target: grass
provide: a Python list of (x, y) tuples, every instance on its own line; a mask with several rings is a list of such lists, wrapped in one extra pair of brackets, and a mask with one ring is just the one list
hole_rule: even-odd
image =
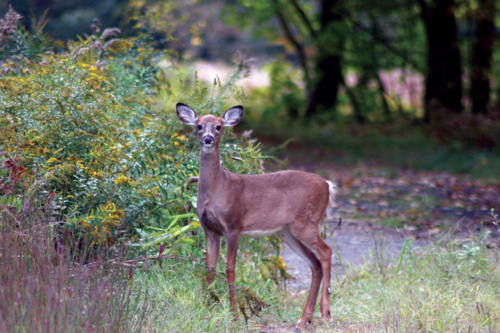
[[(311, 332), (497, 332), (500, 328), (500, 304), (497, 299), (500, 294), (500, 258), (498, 246), (490, 247), (483, 234), (465, 241), (442, 240), (424, 248), (412, 247), (410, 240), (397, 258), (381, 253), (373, 254), (371, 263), (356, 267), (349, 267), (347, 275), (335, 281), (335, 275), (332, 279), (332, 301), (331, 305), (332, 319), (326, 322), (316, 315), (312, 326), (307, 329)], [(298, 318), (307, 295), (305, 294), (281, 305), (291, 310), (289, 318), (294, 316)], [(277, 331), (293, 331), (289, 325)]]
[(305, 160), (313, 162), (334, 162), (339, 165), (352, 166), (362, 163), (379, 167), (390, 173), (391, 168), (407, 168), (415, 170), (428, 170), (458, 174), (468, 174), (473, 178), (489, 181), (500, 181), (500, 176), (497, 171), (500, 167), (500, 152), (497, 148), (493, 150), (479, 149), (457, 141), (445, 144), (437, 142), (425, 128), (408, 125), (361, 125), (338, 124), (319, 126), (315, 123), (308, 126), (297, 124), (285, 124), (277, 125), (257, 123), (250, 120), (245, 121), (245, 128), (253, 129), (256, 136), (268, 142), (277, 146), (284, 142), (289, 142), (287, 150), (277, 149), (276, 156), (298, 161)]
[[(284, 318), (279, 308), (281, 299), (283, 295), (271, 281), (263, 281), (245, 283), (241, 280), (249, 280), (244, 273), (250, 268), (251, 264), (240, 261), (237, 267), (237, 277), (241, 277), (237, 283), (237, 297), (244, 302), (246, 314), (251, 318), (246, 321), (243, 314), (239, 313), (237, 320), (233, 320), (233, 315), (230, 311), (228, 291), (223, 272), (218, 273), (213, 285), (209, 288), (204, 284), (205, 271), (203, 267), (188, 262), (168, 259), (163, 261), (162, 266), (156, 265), (145, 267), (134, 274), (134, 287), (140, 290), (146, 290), (145, 296), (137, 302), (136, 307), (141, 307), (153, 303), (154, 309), (149, 317), (147, 325), (160, 332), (237, 332), (260, 331), (261, 326), (275, 321), (283, 322)], [(250, 316), (249, 302), (254, 305), (258, 302), (263, 302), (267, 304), (257, 316)], [(219, 268), (226, 269), (221, 264)]]
[(143, 322), (150, 311), (149, 305), (139, 308), (134, 307), (133, 300), (142, 293), (130, 287), (121, 270), (114, 267), (108, 267), (97, 261), (90, 267), (84, 266), (82, 261), (72, 257), (71, 253), (65, 253), (61, 246), (55, 247), (52, 224), (47, 215), (41, 215), (39, 210), (30, 210), (24, 201), (24, 211), (17, 213), (12, 207), (0, 206), (0, 239), (1, 243), (0, 270), (0, 332), (138, 332), (143, 330)]
[(147, 296), (138, 302), (140, 307), (150, 302), (154, 303), (155, 310), (148, 319), (148, 326), (154, 327), (156, 331), (163, 332), (220, 332), (229, 331), (233, 325), (230, 320), (231, 316), (229, 309), (226, 303), (212, 304), (208, 301), (201, 278), (185, 264), (168, 261), (163, 263), (164, 269), (156, 266), (134, 274), (134, 284), (138, 289), (147, 290)]
[[(227, 289), (222, 272), (211, 292), (203, 284), (204, 268), (189, 262), (163, 260), (162, 268), (152, 262), (137, 269), (132, 278), (120, 265), (106, 265), (102, 262), (87, 266), (54, 246), (54, 236), (48, 216), (35, 209), (18, 211), (4, 204), (1, 208), (1, 229), (2, 253), (0, 257), (0, 330), (12, 332), (92, 331), (107, 332), (253, 332), (281, 332), (291, 330), (300, 316), (307, 295), (280, 292), (271, 281), (257, 281), (253, 276), (252, 258), (242, 253), (243, 260), (238, 267), (239, 286), (248, 287), (269, 306), (246, 323), (241, 314), (238, 321), (233, 322), (228, 303)], [(494, 240), (483, 233), (461, 241), (442, 240), (426, 248), (413, 248), (410, 241), (398, 259), (386, 254), (382, 245), (372, 257), (372, 262), (358, 267), (350, 267), (346, 276), (332, 279), (332, 320), (324, 321), (317, 316), (308, 330), (314, 332), (350, 331), (371, 332), (445, 332), (454, 331), (495, 332), (500, 329), (500, 261), (499, 240)]]
[[(383, 245), (372, 257), (372, 262), (358, 267), (350, 267), (346, 276), (332, 279), (332, 320), (324, 321), (316, 314), (313, 325), (307, 330), (313, 332), (497, 332), (500, 328), (500, 304), (497, 299), (500, 294), (500, 257), (497, 245), (492, 249), (487, 237), (483, 234), (461, 241), (442, 240), (424, 248), (413, 247), (410, 240), (396, 259), (384, 251)], [(173, 261), (164, 262), (163, 268), (156, 266), (136, 274), (134, 285), (139, 289), (147, 288), (154, 302), (154, 313), (149, 317), (148, 326), (160, 331), (179, 332), (267, 332), (282, 332), (293, 331), (293, 326), (300, 316), (308, 294), (285, 293), (262, 285), (246, 285), (251, 288), (256, 288), (257, 292), (270, 306), (263, 311), (259, 318), (253, 316), (246, 325), (241, 315), (238, 321), (232, 321), (228, 306), (227, 288), (223, 280), (218, 282), (215, 288), (221, 302), (215, 303), (208, 297), (208, 293), (202, 282), (203, 270), (193, 269), (192, 265)]]
[(332, 327), (341, 331), (345, 329), (369, 332), (449, 332), (453, 331), (496, 332), (500, 327), (500, 305), (497, 300), (500, 290), (500, 273), (498, 249), (492, 252), (477, 239), (463, 244), (452, 243), (444, 244), (436, 244), (426, 249), (408, 249), (400, 267), (396, 263), (388, 266), (383, 275), (376, 264), (358, 268), (349, 273), (341, 283), (336, 285), (332, 307), (333, 319)]

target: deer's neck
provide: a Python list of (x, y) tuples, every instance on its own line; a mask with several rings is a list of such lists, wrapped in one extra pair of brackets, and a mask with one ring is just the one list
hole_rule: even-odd
[(200, 156), (199, 183), (199, 190), (203, 193), (209, 192), (214, 189), (217, 184), (220, 184), (222, 177), (222, 170), (220, 164), (220, 157), (219, 150), (217, 147), (213, 152), (208, 154), (202, 152)]

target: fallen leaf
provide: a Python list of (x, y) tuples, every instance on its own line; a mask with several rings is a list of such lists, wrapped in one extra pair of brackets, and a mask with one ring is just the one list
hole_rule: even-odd
[(441, 230), (440, 228), (436, 227), (434, 228), (432, 228), (428, 230), (429, 234), (435, 234), (440, 232)]

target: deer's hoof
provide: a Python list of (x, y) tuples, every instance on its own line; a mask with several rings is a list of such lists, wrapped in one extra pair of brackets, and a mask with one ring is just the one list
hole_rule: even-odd
[(329, 310), (325, 312), (321, 312), (321, 316), (325, 319), (329, 319), (331, 317), (331, 313)]
[(297, 324), (295, 325), (296, 329), (300, 329), (299, 330), (304, 328), (311, 324), (311, 320), (309, 319), (307, 319), (301, 318)]

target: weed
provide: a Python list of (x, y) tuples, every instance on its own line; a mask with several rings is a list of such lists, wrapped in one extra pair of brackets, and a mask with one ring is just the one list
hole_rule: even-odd
[(49, 332), (62, 331), (67, 332), (88, 331), (111, 332), (128, 332), (144, 330), (143, 323), (151, 310), (150, 306), (138, 308), (133, 305), (134, 299), (141, 294), (129, 286), (121, 271), (106, 265), (100, 260), (91, 269), (82, 265), (84, 258), (65, 251), (54, 244), (54, 224), (53, 215), (50, 211), (50, 199), (39, 200), (36, 193), (17, 197), (20, 207), (13, 201), (0, 204), (0, 238), (2, 246), (2, 254), (0, 258), (0, 296), (2, 300), (0, 307), (0, 330), (6, 332)]
[(500, 272), (498, 264), (498, 253), (490, 251), (481, 239), (474, 238), (460, 246), (436, 244), (428, 248), (414, 248), (407, 241), (395, 265), (390, 264), (382, 270), (363, 267), (351, 269), (344, 280), (335, 287), (332, 311), (334, 319), (337, 323), (357, 327), (364, 331), (412, 332), (417, 331), (462, 331), (469, 330), (494, 332), (500, 328), (500, 309), (496, 299), (499, 292)]

